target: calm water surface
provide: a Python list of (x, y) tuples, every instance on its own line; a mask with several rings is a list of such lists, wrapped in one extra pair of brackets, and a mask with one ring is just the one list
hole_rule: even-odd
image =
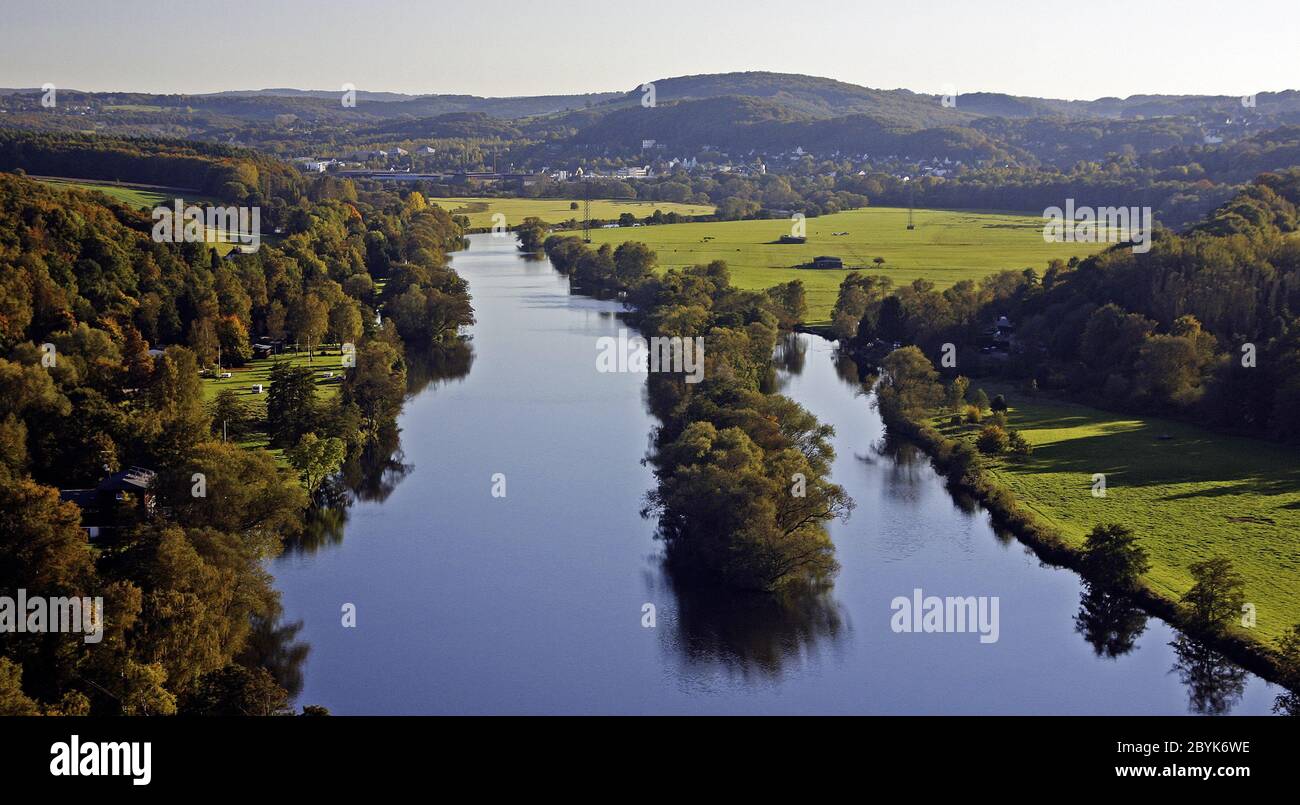
[[(433, 386), (409, 400), (400, 421), (406, 474), (384, 501), (355, 503), (341, 541), (309, 553), (287, 554), (273, 564), (287, 619), (304, 623), (298, 638), (310, 645), (299, 704), (321, 704), (338, 714), (517, 713), (826, 713), (926, 714), (1267, 712), (1278, 689), (1192, 646), (1181, 655), (1169, 645), (1178, 634), (1157, 619), (1148, 619), (1128, 650), (1116, 657), (1098, 656), (1077, 622), (1083, 587), (1070, 571), (1043, 567), (1020, 543), (997, 536), (982, 509), (959, 506), (921, 456), (883, 442), (881, 423), (829, 342), (807, 336), (791, 337), (780, 352), (782, 390), (836, 428), (834, 478), (858, 503), (850, 519), (830, 528), (842, 569), (829, 596), (781, 608), (678, 591), (660, 568), (653, 524), (637, 513), (654, 477), (641, 463), (654, 422), (643, 401), (644, 375), (596, 372), (597, 338), (619, 333), (618, 304), (569, 294), (568, 283), (544, 261), (525, 261), (508, 241), (474, 235), (471, 248), (452, 261), (471, 286), (479, 323), (472, 328), (474, 363), (465, 377)], [(983, 645), (975, 634), (893, 634), (890, 601), (919, 587), (928, 595), (999, 596), (1000, 639)], [(656, 605), (656, 628), (640, 626), (645, 602)], [(341, 607), (355, 604), (357, 627), (341, 626)], [(505, 475), (506, 497), (491, 496), (495, 473)]]

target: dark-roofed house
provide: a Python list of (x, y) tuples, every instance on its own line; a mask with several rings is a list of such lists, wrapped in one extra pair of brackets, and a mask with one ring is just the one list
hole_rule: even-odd
[(815, 269), (843, 269), (843, 262), (841, 258), (833, 256), (815, 256), (809, 266)]
[(111, 494), (117, 500), (126, 500), (131, 495), (140, 507), (151, 512), (154, 505), (154, 495), (151, 488), (157, 474), (152, 470), (137, 466), (132, 466), (105, 477), (95, 489), (102, 494)]
[(93, 489), (70, 489), (60, 490), (61, 500), (75, 503), (82, 511), (81, 525), (88, 533), (91, 539), (98, 537), (103, 529), (117, 527), (121, 505), (133, 507), (141, 518), (151, 516), (155, 508), (155, 493), (153, 489), (157, 474), (152, 470), (137, 466), (132, 466), (107, 476)]
[(1013, 351), (1015, 335), (1015, 325), (1004, 315), (1000, 315), (993, 325), (983, 330), (979, 341), (982, 353), (996, 357), (1004, 358)]

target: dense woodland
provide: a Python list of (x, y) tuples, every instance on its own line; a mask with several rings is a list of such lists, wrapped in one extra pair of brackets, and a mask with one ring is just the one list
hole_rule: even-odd
[[(392, 454), (397, 414), (408, 391), (408, 370), (427, 378), (432, 364), (464, 362), (458, 329), (474, 320), (466, 285), (446, 264), (444, 253), (462, 244), (460, 226), (417, 194), (362, 194), (330, 178), (311, 183), (292, 171), (268, 169), (250, 153), (110, 140), (96, 157), (94, 142), (75, 138), (6, 154), (33, 169), (142, 181), (189, 182), (228, 202), (275, 204), (283, 228), (255, 253), (222, 258), (203, 244), (155, 243), (149, 216), (87, 191), (57, 189), (18, 175), (0, 173), (0, 593), (11, 596), (20, 588), (48, 596), (104, 596), (106, 632), (102, 643), (88, 647), (78, 634), (9, 634), (0, 657), (0, 713), (282, 713), (299, 682), (292, 659), (306, 650), (292, 641), (295, 628), (278, 624), (279, 604), (263, 561), (324, 519), (338, 473), (362, 494), (384, 483), (357, 467), (367, 453)], [(250, 341), (266, 340), (307, 345), (353, 343), (356, 361), (328, 400), (318, 392), (311, 371), (282, 364), (273, 371), (265, 421), (228, 392), (205, 405), (201, 375), (220, 358), (227, 367), (251, 359)], [(59, 489), (92, 487), (104, 475), (132, 465), (157, 471), (154, 512), (124, 507), (113, 513), (114, 526), (89, 544), (77, 505), (60, 500)], [(263, 430), (286, 457), (222, 441), (222, 420), (237, 430)]]

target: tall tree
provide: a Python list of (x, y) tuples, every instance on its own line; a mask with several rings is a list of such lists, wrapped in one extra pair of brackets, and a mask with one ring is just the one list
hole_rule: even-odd
[(1181, 598), (1195, 627), (1210, 633), (1223, 632), (1231, 622), (1240, 617), (1245, 597), (1245, 583), (1243, 578), (1236, 572), (1230, 559), (1223, 557), (1215, 557), (1192, 564), (1189, 569), (1195, 583)]
[(276, 362), (270, 373), (270, 387), (267, 393), (267, 418), (268, 430), (274, 444), (287, 447), (295, 444), (303, 434), (314, 429), (319, 415), (315, 392), (315, 373), (310, 367), (296, 367), (286, 362)]

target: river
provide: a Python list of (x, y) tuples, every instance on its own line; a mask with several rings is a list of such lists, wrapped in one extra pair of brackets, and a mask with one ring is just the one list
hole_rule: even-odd
[[(782, 607), (679, 590), (661, 569), (653, 522), (638, 515), (654, 475), (642, 463), (655, 422), (644, 403), (644, 375), (597, 372), (597, 338), (619, 334), (618, 304), (574, 295), (548, 262), (519, 257), (511, 241), (480, 234), (452, 263), (470, 283), (478, 323), (471, 328), (474, 364), (464, 377), (432, 385), (409, 400), (399, 422), (406, 473), (385, 498), (354, 503), (341, 540), (311, 552), (289, 552), (272, 564), (288, 621), (302, 621), (298, 639), (310, 645), (299, 704), (321, 704), (338, 714), (636, 713), (1097, 714), (1268, 713), (1278, 689), (1197, 646), (1172, 647), (1178, 633), (1162, 622), (1108, 609), (1080, 619), (1082, 584), (1074, 572), (1044, 566), (1021, 544), (995, 532), (984, 510), (957, 502), (921, 455), (883, 441), (881, 422), (830, 343), (807, 334), (787, 338), (779, 355), (781, 389), (836, 429), (833, 477), (858, 504), (849, 521), (830, 525), (842, 569), (829, 596)], [(919, 589), (926, 595), (998, 597), (998, 641), (986, 644), (974, 633), (894, 633), (890, 601)], [(645, 604), (654, 606), (654, 627), (642, 626)], [(355, 626), (344, 626), (344, 606), (355, 607)]]

